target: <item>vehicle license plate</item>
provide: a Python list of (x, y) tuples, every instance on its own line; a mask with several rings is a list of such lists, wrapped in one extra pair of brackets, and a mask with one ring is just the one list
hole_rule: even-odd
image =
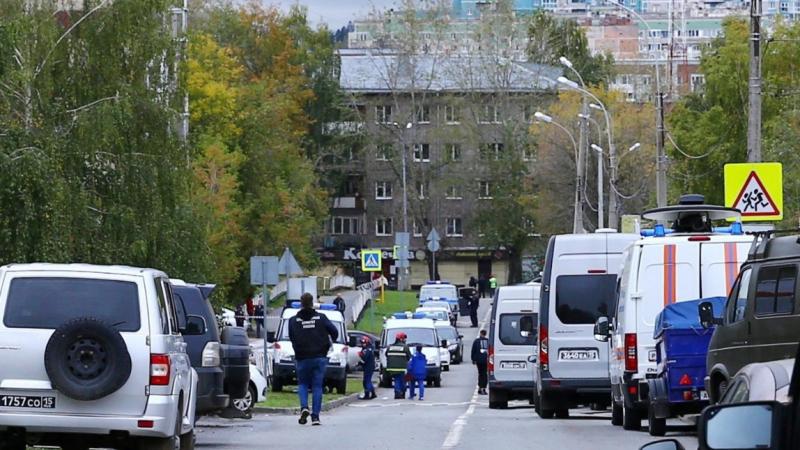
[(528, 367), (527, 366), (526, 362), (520, 361), (501, 361), (500, 366), (501, 369), (525, 369)]
[(707, 391), (703, 391), (705, 390), (701, 391), (700, 392), (700, 399), (703, 400), (708, 400), (709, 398)]
[(599, 360), (598, 350), (561, 350), (559, 353), (559, 360)]
[(6, 395), (0, 395), (0, 407), (23, 408), (55, 409), (55, 397), (49, 396), (28, 396)]

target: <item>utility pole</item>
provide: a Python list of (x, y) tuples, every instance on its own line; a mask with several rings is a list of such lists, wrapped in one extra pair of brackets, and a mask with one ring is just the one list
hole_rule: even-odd
[[(586, 118), (580, 118), (579, 137), (579, 146), (576, 164), (577, 168), (576, 191), (574, 213), (574, 225), (573, 233), (585, 233), (583, 213), (584, 196), (585, 174), (585, 160), (586, 148), (588, 143), (587, 122)], [(582, 94), (582, 115), (588, 116), (588, 101), (585, 94)]]
[(751, 36), (750, 41), (749, 91), (749, 108), (748, 127), (747, 150), (747, 158), (748, 162), (761, 162), (762, 158), (761, 153), (761, 54), (760, 56), (762, 0), (751, 0), (750, 23)]
[(663, 93), (659, 87), (656, 97), (656, 126), (657, 130), (656, 139), (657, 161), (656, 174), (657, 206), (662, 207), (667, 206), (667, 185), (666, 170), (667, 160), (665, 152), (664, 143), (665, 132), (664, 125)]

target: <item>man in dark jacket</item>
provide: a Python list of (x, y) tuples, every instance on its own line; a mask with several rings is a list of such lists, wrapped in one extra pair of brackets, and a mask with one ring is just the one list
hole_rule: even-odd
[(484, 298), (486, 294), (488, 287), (488, 281), (485, 275), (481, 275), (479, 280), (478, 281), (478, 286), (479, 294), (480, 298)]
[(486, 330), (482, 329), (480, 332), (480, 337), (476, 339), (473, 343), (471, 354), (471, 358), (474, 365), (476, 365), (478, 372), (478, 393), (482, 395), (487, 395), (486, 388), (488, 381), (487, 373), (488, 355), (488, 340), (486, 337)]
[(471, 325), (473, 328), (478, 326), (478, 314), (479, 304), (480, 298), (475, 294), (471, 299), (470, 303), (469, 316), (470, 314)]
[(386, 351), (387, 366), (385, 370), (387, 374), (393, 377), (395, 395), (395, 399), (405, 399), (405, 383), (404, 378), (408, 362), (412, 356), (406, 343), (407, 335), (403, 332), (398, 332), (394, 343), (389, 346)]
[(342, 294), (337, 294), (332, 303), (336, 306), (337, 310), (341, 312), (343, 316), (346, 308), (346, 304), (344, 300), (341, 295)]
[(368, 336), (361, 337), (361, 350), (359, 353), (359, 365), (361, 365), (363, 369), (363, 382), (364, 394), (358, 399), (367, 400), (377, 398), (372, 381), (372, 377), (375, 369), (375, 358), (374, 349), (371, 341)]
[[(319, 416), (322, 404), (323, 384), (327, 363), (327, 354), (331, 346), (331, 341), (338, 339), (338, 330), (325, 315), (313, 310), (313, 295), (306, 293), (301, 296), (301, 309), (294, 318), (289, 319), (289, 337), (295, 351), (296, 371), (298, 382), (298, 392), (301, 408), (301, 415), (298, 422), (302, 425), (306, 423), (310, 414), (313, 425), (320, 425)], [(312, 394), (312, 411), (308, 410), (308, 393), (310, 387)]]

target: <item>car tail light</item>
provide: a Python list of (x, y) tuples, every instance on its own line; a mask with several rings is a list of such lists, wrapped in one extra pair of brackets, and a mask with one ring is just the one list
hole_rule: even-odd
[(273, 349), (276, 350), (280, 350), (281, 348), (280, 344), (276, 342), (273, 345)]
[(216, 367), (220, 365), (220, 344), (215, 341), (209, 341), (205, 346), (202, 353), (202, 367)]
[(637, 335), (634, 333), (626, 333), (625, 336), (625, 370), (634, 372), (638, 371), (637, 343)]
[(489, 346), (488, 349), (488, 357), (487, 361), (488, 361), (487, 367), (490, 374), (493, 374), (494, 370), (494, 350), (493, 346)]
[(679, 384), (683, 386), (691, 385), (692, 383), (691, 377), (687, 374), (683, 374), (679, 381)]
[(151, 354), (150, 362), (151, 360), (150, 385), (163, 386), (169, 385), (170, 381), (171, 370), (170, 365), (171, 365), (169, 355), (159, 354)]
[(539, 362), (546, 371), (549, 364), (548, 345), (548, 330), (546, 326), (541, 326), (539, 330)]
[(688, 401), (694, 400), (695, 398), (695, 396), (693, 392), (688, 390), (683, 392), (683, 400)]
[(140, 428), (144, 428), (149, 429), (154, 427), (154, 421), (152, 420), (139, 420), (137, 423), (137, 427)]
[(638, 391), (638, 387), (635, 385), (633, 385), (628, 387), (628, 393), (631, 395), (637, 395)]

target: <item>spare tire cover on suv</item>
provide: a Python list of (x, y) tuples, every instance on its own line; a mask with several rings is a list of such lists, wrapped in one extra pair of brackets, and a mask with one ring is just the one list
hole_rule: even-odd
[(120, 333), (113, 327), (98, 319), (90, 317), (71, 319), (56, 329), (47, 344), (44, 355), (46, 371), (54, 388), (66, 396), (77, 400), (86, 401), (96, 400), (107, 396), (119, 390), (127, 381), (131, 373), (132, 367), (131, 359), (124, 340)]

